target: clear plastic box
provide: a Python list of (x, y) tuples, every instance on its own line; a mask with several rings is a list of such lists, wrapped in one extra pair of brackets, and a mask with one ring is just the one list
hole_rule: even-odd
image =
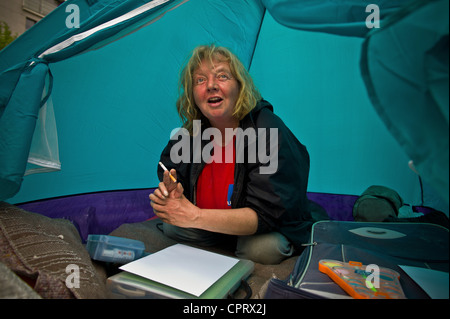
[(128, 263), (141, 257), (144, 255), (145, 247), (144, 243), (140, 241), (126, 238), (106, 235), (94, 235), (88, 235), (86, 248), (92, 259), (100, 261), (122, 264)]

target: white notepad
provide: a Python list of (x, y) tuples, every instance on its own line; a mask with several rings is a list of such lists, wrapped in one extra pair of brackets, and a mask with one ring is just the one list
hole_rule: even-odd
[(137, 260), (121, 266), (120, 269), (137, 275), (172, 287), (191, 294), (198, 297), (219, 279), (235, 265), (238, 263), (239, 259), (218, 254), (195, 248), (181, 244), (176, 244), (160, 251)]

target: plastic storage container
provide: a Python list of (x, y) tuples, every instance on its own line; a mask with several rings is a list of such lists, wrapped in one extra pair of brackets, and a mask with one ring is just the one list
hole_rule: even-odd
[(92, 259), (102, 261), (123, 264), (136, 260), (144, 255), (145, 246), (143, 242), (136, 240), (106, 235), (88, 235), (86, 248)]

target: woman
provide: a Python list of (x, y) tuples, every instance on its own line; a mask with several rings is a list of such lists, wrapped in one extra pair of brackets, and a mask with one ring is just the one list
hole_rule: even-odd
[[(275, 264), (292, 255), (295, 250), (308, 240), (311, 223), (306, 194), (309, 169), (309, 156), (306, 149), (278, 117), (274, 115), (272, 106), (262, 99), (249, 74), (238, 58), (226, 48), (211, 45), (197, 47), (181, 73), (180, 84), (180, 96), (177, 102), (177, 108), (184, 125), (177, 135), (181, 140), (171, 139), (161, 155), (161, 161), (175, 178), (176, 182), (169, 177), (169, 172), (158, 168), (158, 176), (162, 181), (150, 198), (155, 214), (164, 222), (163, 230), (166, 235), (178, 241), (207, 245), (214, 245), (230, 239), (230, 236), (237, 236), (236, 256), (265, 264)], [(189, 144), (180, 143), (188, 135)]]

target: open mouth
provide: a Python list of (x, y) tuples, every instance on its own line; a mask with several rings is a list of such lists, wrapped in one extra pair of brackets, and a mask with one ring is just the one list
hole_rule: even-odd
[(212, 104), (216, 104), (221, 102), (222, 101), (224, 100), (220, 97), (212, 97), (207, 100), (208, 102), (208, 103)]

